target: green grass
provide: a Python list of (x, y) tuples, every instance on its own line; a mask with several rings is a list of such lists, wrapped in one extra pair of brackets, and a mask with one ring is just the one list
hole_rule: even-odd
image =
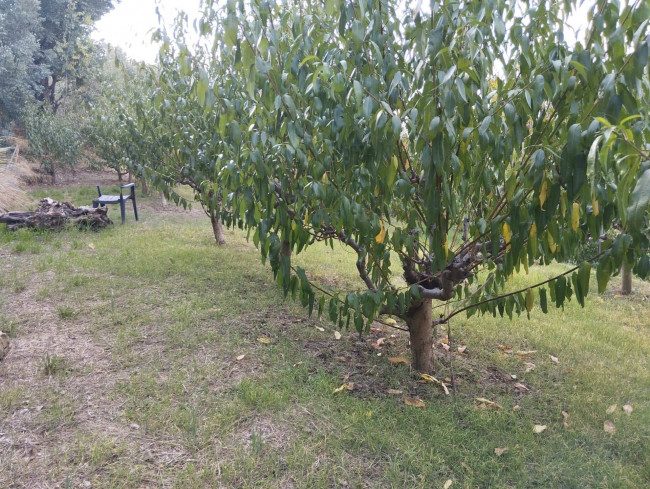
[[(23, 464), (21, 442), (0, 446), (0, 488), (16, 483), (80, 487), (87, 480), (95, 487), (315, 487), (442, 487), (449, 478), (455, 487), (647, 487), (650, 483), (650, 323), (649, 284), (635, 281), (636, 294), (629, 298), (617, 297), (615, 279), (606, 295), (591, 295), (584, 310), (573, 302), (544, 316), (536, 307), (530, 318), (454, 318), (451, 325), (453, 348), (468, 346), (463, 355), (453, 355), (453, 368), (459, 383), (456, 396), (446, 396), (436, 385), (422, 384), (406, 365), (392, 365), (386, 357), (409, 355), (406, 335), (394, 330), (373, 331), (367, 342), (348, 331), (337, 342), (330, 323), (309, 317), (294, 302), (284, 300), (254, 248), (239, 232), (228, 232), (228, 246), (215, 246), (208, 220), (201, 213), (154, 213), (151, 200), (142, 198), (142, 221), (131, 220), (99, 233), (12, 233), (0, 228), (0, 249), (4, 260), (0, 282), (0, 326), (10, 326), (15, 344), (30, 344), (34, 353), (10, 354), (0, 368), (0, 432), (13, 440), (38, 439), (47, 455)], [(357, 284), (353, 258), (345, 249), (321, 247), (295, 258), (317, 279), (332, 284)], [(513, 279), (513, 288), (527, 285), (563, 268), (556, 264), (550, 269), (536, 268)], [(437, 378), (451, 376), (451, 356), (439, 348)], [(92, 188), (70, 191), (59, 196), (80, 203), (95, 195)], [(480, 409), (477, 396), (498, 402), (503, 409)], [(421, 409), (405, 405), (403, 396), (418, 397), (427, 404)], [(387, 341), (380, 352), (369, 345), (381, 336)], [(27, 299), (35, 303), (32, 309), (9, 307)], [(353, 391), (332, 392), (345, 382), (355, 384)], [(44, 381), (45, 364), (61, 360)], [(604, 432), (604, 421), (614, 422), (616, 434)], [(535, 424), (548, 426), (542, 434), (532, 432)], [(628, 417), (621, 408), (628, 403), (635, 409)], [(493, 449), (506, 447), (509, 451), (497, 458)], [(513, 383), (522, 382), (529, 390), (521, 393)], [(388, 395), (387, 389), (402, 389), (403, 395)], [(515, 352), (536, 350), (522, 359)], [(565, 429), (562, 410), (569, 414)]]

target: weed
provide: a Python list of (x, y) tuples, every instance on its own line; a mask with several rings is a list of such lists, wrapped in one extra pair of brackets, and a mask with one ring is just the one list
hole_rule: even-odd
[(73, 318), (77, 316), (78, 312), (74, 310), (71, 306), (65, 305), (61, 306), (57, 306), (57, 314), (59, 318), (64, 320)]
[(42, 358), (41, 363), (41, 369), (44, 375), (48, 376), (53, 376), (57, 374), (62, 372), (65, 368), (65, 358), (55, 355), (50, 355), (48, 351)]

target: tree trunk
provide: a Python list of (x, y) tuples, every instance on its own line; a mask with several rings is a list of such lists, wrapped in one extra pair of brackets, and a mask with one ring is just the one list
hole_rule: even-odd
[(150, 190), (147, 183), (146, 179), (141, 177), (140, 179), (139, 179), (143, 195), (150, 196)]
[(620, 291), (622, 295), (630, 295), (632, 292), (632, 271), (626, 263), (627, 262), (623, 261), (621, 272), (622, 282), (621, 291)]
[(413, 365), (415, 369), (422, 373), (433, 373), (435, 369), (434, 362), (434, 355), (433, 346), (434, 342), (432, 320), (432, 299), (427, 299), (422, 301), (419, 305), (411, 307), (406, 317), (406, 321), (409, 329), (411, 349), (413, 360)]
[(225, 245), (226, 241), (221, 221), (218, 215), (213, 211), (210, 216), (212, 226), (214, 234), (215, 239), (218, 245)]

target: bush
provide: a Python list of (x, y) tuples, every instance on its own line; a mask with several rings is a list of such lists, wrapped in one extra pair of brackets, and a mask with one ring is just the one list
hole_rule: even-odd
[(31, 105), (26, 108), (23, 114), (23, 119), (26, 131), (26, 135), (30, 144), (30, 152), (36, 157), (40, 159), (42, 168), (53, 177), (51, 182), (55, 182), (57, 170), (63, 167), (73, 168), (79, 163), (83, 147), (84, 138), (81, 129), (83, 124), (77, 114), (55, 114), (46, 107)]

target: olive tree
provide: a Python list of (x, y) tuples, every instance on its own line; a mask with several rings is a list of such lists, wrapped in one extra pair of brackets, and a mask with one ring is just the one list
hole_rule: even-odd
[[(285, 293), (296, 294), (307, 308), (327, 315), (341, 328), (353, 325), (360, 333), (382, 314), (404, 318), (409, 330), (414, 366), (423, 373), (433, 371), (433, 326), (464, 312), (506, 315), (529, 313), (537, 302), (543, 312), (574, 297), (584, 307), (593, 259), (598, 258), (596, 275), (600, 291), (624, 263), (643, 275), (648, 274), (648, 202), (650, 190), (648, 102), (648, 4), (597, 1), (575, 43), (566, 41), (567, 19), (576, 2), (432, 1), (428, 8), (414, 10), (385, 1), (280, 2), (254, 0), (250, 3), (229, 1), (221, 11), (208, 10), (200, 28), (213, 34), (211, 69), (194, 73), (197, 93), (213, 88), (218, 99), (201, 101), (208, 114), (217, 106), (236, 107), (245, 124), (233, 117), (219, 122), (214, 133), (200, 133), (200, 139), (219, 138), (219, 149), (208, 155), (212, 173), (202, 171), (205, 178), (224, 189), (223, 221), (250, 229), (264, 260), (268, 260)], [(355, 253), (359, 288), (339, 291), (316, 283), (304, 268), (292, 264), (292, 256), (321, 241), (342, 244)], [(601, 253), (529, 289), (512, 291), (506, 285), (514, 272), (567, 259), (587, 235), (599, 236), (615, 223), (622, 231), (613, 242), (606, 242)], [(433, 316), (433, 301), (447, 306), (442, 317)], [(161, 101), (172, 86), (161, 84)], [(226, 91), (224, 81), (213, 82), (228, 72)]]

